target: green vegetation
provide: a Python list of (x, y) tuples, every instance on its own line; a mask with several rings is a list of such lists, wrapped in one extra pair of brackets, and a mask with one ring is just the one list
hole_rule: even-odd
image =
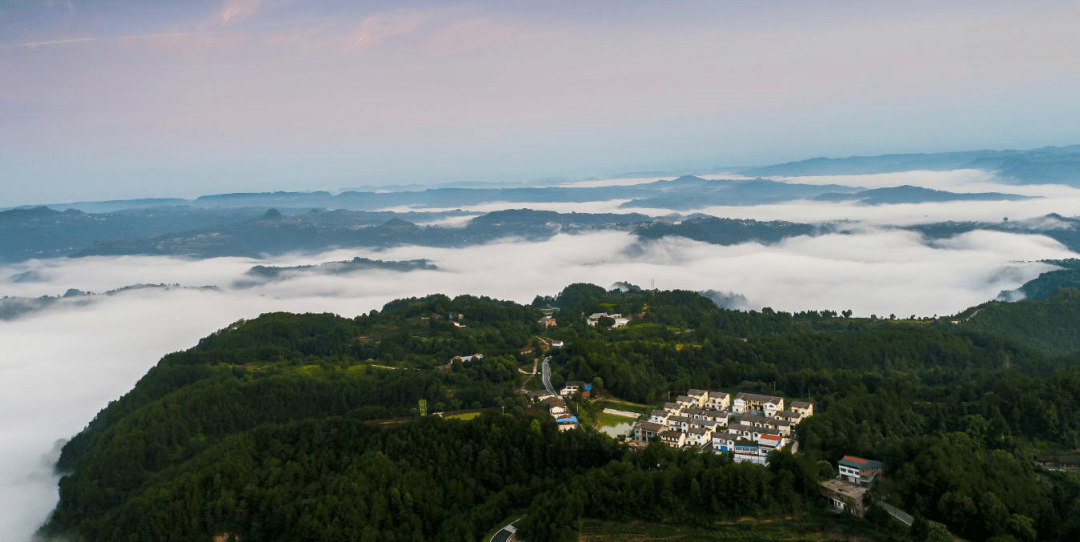
[(579, 542), (636, 542), (648, 540), (661, 540), (673, 542), (724, 541), (730, 542), (771, 540), (790, 541), (812, 540), (863, 541), (896, 540), (897, 536), (891, 536), (862, 521), (829, 513), (815, 515), (807, 515), (797, 519), (782, 519), (759, 521), (749, 518), (744, 520), (725, 523), (719, 522), (705, 526), (640, 522), (609, 522), (594, 520), (582, 521)]
[(473, 419), (479, 416), (482, 413), (473, 411), (473, 412), (462, 413), (443, 416), (447, 419), (469, 420)]
[[(519, 527), (526, 540), (575, 540), (584, 520), (661, 523), (676, 536), (722, 538), (731, 523), (750, 516), (763, 538), (842, 538), (849, 520), (817, 515), (820, 465), (850, 453), (887, 462), (886, 473), (871, 493), (917, 516), (916, 539), (937, 536), (943, 527), (971, 540), (1080, 540), (1080, 475), (1041, 471), (1031, 460), (1036, 452), (1073, 450), (1080, 445), (1080, 354), (1057, 338), (1074, 334), (1080, 294), (1064, 289), (1046, 300), (983, 307), (963, 323), (850, 318), (833, 312), (730, 312), (691, 292), (609, 291), (590, 285), (572, 285), (554, 298), (538, 297), (531, 307), (482, 298), (434, 296), (396, 301), (352, 320), (329, 315), (269, 314), (235, 324), (204, 339), (192, 349), (165, 356), (128, 394), (111, 403), (62, 450), (59, 504), (42, 533), (77, 541), (205, 539), (226, 532), (251, 540), (475, 540), (508, 516), (527, 512)], [(635, 453), (588, 428), (617, 420), (603, 408), (640, 412), (690, 388), (756, 391), (815, 400), (817, 414), (798, 427), (800, 454), (778, 453), (767, 468), (655, 444)], [(537, 307), (560, 306), (559, 326), (546, 332), (567, 345), (551, 351), (554, 384), (580, 379), (621, 400), (568, 400), (585, 429), (561, 434), (547, 416), (531, 417), (520, 388), (534, 357), (519, 353), (540, 333)], [(603, 311), (634, 316), (630, 325), (617, 329), (591, 328), (577, 315)], [(491, 409), (471, 419), (415, 418), (418, 400), (426, 399), (431, 412)], [(1039, 322), (1026, 340), (1008, 317)], [(477, 353), (484, 358), (450, 362), (453, 357)]]
[(611, 426), (626, 423), (632, 423), (634, 422), (639, 418), (635, 417), (634, 418), (616, 415), (600, 411), (597, 415), (597, 420), (598, 426)]
[[(1055, 288), (1053, 293), (1042, 299), (1020, 301), (1012, 303), (994, 301), (969, 309), (956, 318), (963, 328), (1002, 336), (1013, 342), (1054, 354), (1068, 354), (1080, 349), (1080, 289), (1066, 288)], [(1076, 269), (1053, 273), (1077, 273)]]
[(1048, 260), (1043, 262), (1061, 267), (1060, 269), (1043, 273), (1038, 277), (1024, 284), (1019, 290), (1025, 295), (1026, 299), (1033, 300), (1044, 299), (1051, 296), (1060, 289), (1065, 288), (1080, 289), (1080, 259), (1067, 259), (1065, 260)]
[(630, 412), (636, 412), (640, 414), (648, 414), (651, 410), (663, 405), (650, 405), (634, 403), (624, 401), (605, 399), (599, 399), (593, 402), (600, 409), (608, 408)]

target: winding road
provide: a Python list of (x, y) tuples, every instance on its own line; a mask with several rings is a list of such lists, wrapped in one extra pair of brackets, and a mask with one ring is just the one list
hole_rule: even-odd
[(551, 393), (556, 393), (551, 383), (550, 378), (551, 375), (549, 363), (550, 357), (545, 357), (542, 362), (542, 379), (546, 390)]

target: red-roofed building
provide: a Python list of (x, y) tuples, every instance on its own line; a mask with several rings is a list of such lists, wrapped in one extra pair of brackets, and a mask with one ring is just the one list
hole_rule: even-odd
[(883, 472), (884, 463), (849, 455), (845, 457), (838, 462), (840, 477), (850, 483), (865, 486), (869, 486), (877, 476)]

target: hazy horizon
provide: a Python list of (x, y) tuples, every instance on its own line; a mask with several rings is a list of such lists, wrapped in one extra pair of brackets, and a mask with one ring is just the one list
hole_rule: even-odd
[[(990, 4), (973, 0), (882, 2), (548, 0), (544, 2), (444, 1), (219, 0), (120, 2), (69, 0), (0, 0), (0, 209), (224, 194), (477, 187), (556, 187), (574, 194), (544, 199), (532, 191), (440, 198), (362, 196), (356, 207), (317, 224), (321, 206), (188, 207), (169, 210), (102, 205), (83, 213), (3, 212), (0, 240), (0, 298), (34, 309), (0, 314), (0, 453), (0, 540), (27, 540), (57, 504), (56, 443), (71, 437), (171, 351), (190, 348), (213, 331), (266, 312), (329, 312), (353, 317), (399, 298), (441, 293), (479, 295), (525, 303), (574, 283), (721, 292), (744, 310), (851, 310), (856, 317), (944, 317), (997, 298), (1055, 268), (1048, 260), (1079, 258), (1080, 108), (1077, 104), (1080, 3), (1058, 0)], [(905, 166), (783, 173), (759, 182), (750, 167), (826, 158), (1076, 146), (1067, 152)], [(250, 280), (253, 265), (313, 265), (356, 258), (427, 261), (436, 266), (405, 272), (371, 269), (341, 275), (285, 271), (279, 280)], [(783, 221), (783, 235), (682, 230), (649, 236), (696, 214), (705, 222)], [(533, 214), (510, 226), (477, 220), (473, 237), (461, 232), (485, 213), (518, 209), (620, 215), (607, 222)], [(843, 198), (855, 190), (917, 187), (876, 201)], [(382, 231), (388, 216), (406, 216), (421, 228), (395, 222), (390, 229), (439, 233), (427, 238)], [(637, 187), (687, 174), (718, 182), (657, 183), (648, 194)], [(54, 300), (72, 288), (95, 294)], [(727, 197), (756, 182), (760, 192)]]
[(12, 83), (0, 90), (0, 164), (7, 187), (0, 205), (97, 200), (412, 183), (516, 182), (549, 177), (579, 179), (626, 171), (701, 171), (725, 165), (769, 164), (809, 158), (976, 149), (1034, 148), (1080, 142), (1080, 114), (1070, 90), (1080, 85), (1080, 73), (1062, 68), (1080, 54), (1080, 38), (1072, 28), (1080, 9), (1074, 2), (1048, 1), (990, 5), (968, 1), (893, 4), (851, 2), (746, 4), (741, 2), (631, 3), (610, 1), (522, 3), (470, 2), (351, 3), (238, 0), (124, 3), (11, 1), (0, 4), (0, 64)]

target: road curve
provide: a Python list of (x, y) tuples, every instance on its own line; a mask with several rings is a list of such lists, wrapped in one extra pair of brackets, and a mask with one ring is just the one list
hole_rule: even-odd
[(542, 364), (542, 379), (546, 390), (550, 393), (556, 393), (551, 383), (550, 378), (551, 375), (549, 363), (550, 357), (544, 357)]

